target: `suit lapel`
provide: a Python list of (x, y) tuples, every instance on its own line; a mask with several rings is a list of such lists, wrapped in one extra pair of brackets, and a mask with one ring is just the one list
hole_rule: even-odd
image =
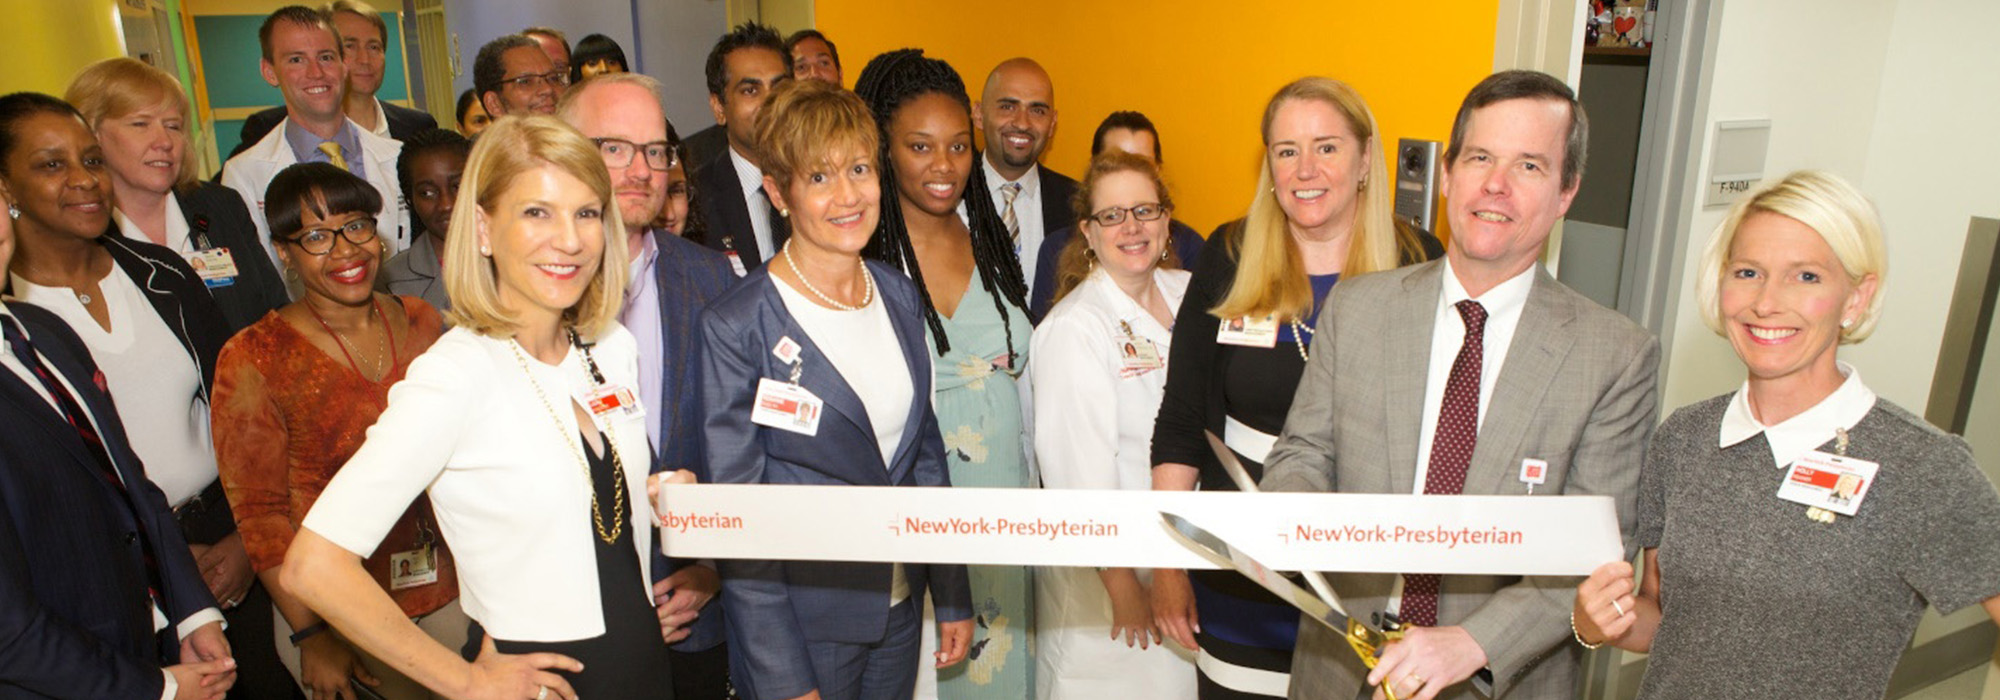
[[(930, 349), (921, 320), (921, 312), (916, 309), (914, 300), (901, 294), (887, 293), (891, 286), (878, 284), (901, 350), (913, 383), (912, 400), (900, 442), (893, 454), (890, 477), (892, 484), (900, 483), (916, 463), (910, 457), (924, 428), (923, 413), (931, 407), (932, 382)], [(870, 261), (868, 269), (879, 280), (898, 273), (885, 266)]]
[[(108, 395), (96, 390), (91, 377), (66, 354), (38, 344), (36, 349), (44, 366), (70, 383), (72, 397), (94, 422), (94, 428), (121, 477), (128, 483), (145, 478), (142, 467), (129, 461), (122, 425), (117, 419)], [(43, 430), (72, 457), (74, 466), (85, 470), (91, 482), (118, 496), (98, 475), (94, 458), (76, 430), (49, 401), (44, 399), (21, 377), (10, 371), (0, 371), (0, 392), (22, 412), (33, 417), (33, 422)]]
[[(783, 283), (771, 277), (765, 291), (766, 304), (770, 305), (773, 317), (782, 321), (781, 335), (792, 339), (801, 345), (802, 368), (798, 384), (822, 400), (829, 411), (823, 411), (818, 433), (825, 436), (829, 428), (826, 422), (828, 414), (837, 414), (849, 421), (875, 449), (871, 450), (868, 461), (873, 464), (872, 475), (882, 475), (887, 469), (881, 462), (879, 446), (875, 445), (875, 433), (860, 398), (786, 308), (776, 285)], [(773, 381), (785, 381), (788, 377), (791, 366), (769, 355), (769, 348), (764, 348), (767, 366), (774, 369)], [(866, 479), (871, 482), (880, 476)]]
[(742, 184), (726, 148), (709, 166), (715, 173), (713, 179), (717, 187), (709, 196), (719, 203), (725, 226), (719, 233), (728, 239), (727, 247), (736, 251), (746, 267), (755, 267), (763, 257), (755, 236)]
[(700, 304), (690, 303), (684, 294), (690, 281), (685, 275), (669, 275), (670, 271), (684, 270), (675, 262), (679, 255), (663, 237), (673, 235), (656, 229), (648, 234), (654, 236), (657, 252), (653, 267), (655, 296), (659, 311), (662, 359), (661, 378), (662, 415), (660, 419), (662, 444), (654, 447), (663, 454), (668, 442), (673, 439), (673, 427), (679, 424), (679, 412), (689, 401), (680, 400), (682, 387), (693, 383), (688, 375), (692, 370), (690, 352), (676, 352), (677, 349), (691, 348), (692, 344), (687, 337), (694, 325), (691, 316), (700, 310)]
[[(33, 417), (31, 422), (38, 428), (46, 432), (51, 442), (59, 445), (80, 464), (88, 464), (93, 460), (75, 430), (48, 401), (44, 399), (20, 377), (11, 371), (0, 371), (0, 393), (22, 413)], [(22, 429), (17, 426), (9, 429)]]
[(1387, 437), (1391, 480), (1387, 487), (1388, 492), (1399, 493), (1410, 491), (1415, 479), (1417, 457), (1421, 436), (1436, 426), (1423, 424), (1423, 408), (1438, 300), (1442, 292), (1443, 263), (1430, 263), (1403, 279), (1404, 290), (1389, 318), (1401, 320), (1390, 322), (1390, 341), (1377, 346), (1384, 355), (1381, 366), (1385, 368), (1385, 426), (1415, 426), (1415, 430), (1391, 428)]
[(1498, 493), (1519, 466), (1509, 461), (1520, 453), (1520, 447), (1574, 340), (1562, 330), (1575, 317), (1575, 309), (1554, 290), (1555, 280), (1538, 266), (1530, 292), (1484, 415), (1467, 476), (1464, 493)]

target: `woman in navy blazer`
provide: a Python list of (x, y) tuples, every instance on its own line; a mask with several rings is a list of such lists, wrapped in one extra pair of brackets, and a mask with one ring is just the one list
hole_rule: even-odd
[[(794, 81), (779, 88), (762, 109), (756, 137), (768, 195), (791, 220), (792, 236), (783, 251), (714, 301), (702, 315), (700, 355), (705, 445), (713, 480), (726, 483), (945, 487), (950, 485), (930, 394), (930, 365), (915, 285), (889, 267), (861, 261), (860, 251), (879, 221), (880, 192), (874, 163), (877, 133), (866, 107), (854, 94), (816, 81)], [(923, 596), (929, 590), (940, 622), (940, 668), (963, 659), (971, 634), (970, 595), (964, 566), (843, 562), (723, 560), (721, 566), (734, 683), (751, 700), (909, 698), (916, 678)], [(760, 393), (790, 391), (807, 407), (781, 419), (752, 413)], [(794, 421), (814, 426), (769, 427)]]

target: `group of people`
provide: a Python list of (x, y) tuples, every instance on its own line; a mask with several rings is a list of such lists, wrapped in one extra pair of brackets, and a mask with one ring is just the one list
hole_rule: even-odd
[[(976, 101), (957, 68), (912, 48), (872, 57), (849, 92), (831, 39), (746, 24), (721, 37), (704, 66), (715, 125), (682, 139), (665, 117), (660, 87), (599, 34), (576, 45), (542, 27), (490, 41), (478, 53), (456, 132), (377, 98), (386, 30), (373, 7), (345, 0), (273, 12), (262, 28), (263, 71), (286, 105), (253, 118), (216, 183), (200, 182), (188, 152), (189, 103), (176, 79), (133, 59), (107, 59), (77, 74), (65, 96), (0, 96), (0, 267), (9, 271), (0, 366), (0, 650), (0, 697), (315, 698), (1136, 698), (1573, 697), (1583, 650), (1606, 644), (1653, 653), (1641, 695), (1879, 697), (1924, 608), (2000, 607), (2000, 501), (1962, 442), (1874, 395), (1835, 351), (1876, 327), (1887, 268), (1880, 218), (1856, 188), (1825, 172), (1795, 172), (1744, 195), (1711, 241), (1696, 279), (1701, 312), (1745, 364), (1743, 389), (1677, 410), (1657, 427), (1657, 340), (1554, 280), (1537, 261), (1581, 180), (1587, 119), (1569, 87), (1540, 72), (1502, 71), (1474, 85), (1458, 110), (1443, 163), (1450, 245), (1394, 216), (1387, 156), (1367, 100), (1340, 80), (1300, 77), (1272, 95), (1259, 122), (1263, 156), (1244, 214), (1204, 237), (1176, 218), (1158, 130), (1139, 112), (1114, 112), (1095, 131), (1089, 168), (1075, 181), (1040, 164), (1059, 114), (1049, 73), (1025, 57), (992, 68)], [(662, 480), (760, 484), (1236, 491), (1204, 433), (1216, 434), (1265, 491), (1612, 496), (1628, 552), (1588, 577), (1339, 574), (1331, 579), (1351, 616), (1399, 623), (1405, 634), (1368, 667), (1340, 635), (1231, 572), (665, 557), (652, 503)], [(1771, 494), (1806, 462), (1853, 476), (1824, 508)]]

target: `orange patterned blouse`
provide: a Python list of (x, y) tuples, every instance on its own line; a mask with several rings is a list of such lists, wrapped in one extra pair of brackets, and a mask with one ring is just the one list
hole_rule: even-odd
[[(305, 517), (330, 480), (362, 444), (366, 432), (386, 407), (388, 388), (403, 378), (409, 364), (443, 333), (442, 317), (433, 307), (414, 297), (392, 297), (401, 303), (408, 320), (408, 331), (394, 340), (396, 363), (382, 382), (371, 381), (346, 364), (346, 358), (330, 356), (274, 311), (231, 338), (220, 353), (212, 397), (212, 430), (220, 476), (254, 570), (261, 572), (279, 565)], [(413, 617), (433, 612), (459, 596), (454, 563), (443, 542), (427, 496), (418, 496), (363, 567), (389, 591), (391, 554), (418, 548), (421, 532), (436, 541), (437, 582), (390, 592), (405, 614)]]

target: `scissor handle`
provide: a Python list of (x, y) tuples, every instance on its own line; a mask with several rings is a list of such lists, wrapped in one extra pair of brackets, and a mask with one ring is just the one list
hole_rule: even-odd
[[(1378, 665), (1380, 649), (1403, 638), (1404, 632), (1400, 627), (1377, 631), (1355, 620), (1349, 619), (1345, 638), (1366, 666), (1371, 670)], [(1398, 700), (1390, 682), (1381, 686), (1387, 700)]]

